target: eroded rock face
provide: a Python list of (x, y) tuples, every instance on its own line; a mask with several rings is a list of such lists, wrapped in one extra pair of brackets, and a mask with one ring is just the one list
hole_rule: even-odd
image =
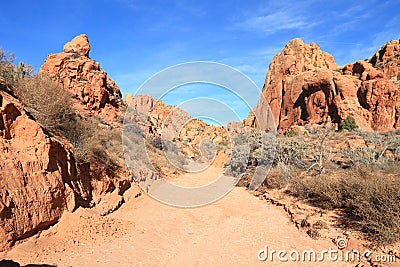
[(378, 69), (383, 71), (386, 76), (393, 80), (398, 80), (398, 75), (400, 72), (400, 44), (399, 40), (392, 40), (386, 44), (381, 47), (372, 57), (369, 61), (372, 65), (374, 67)]
[[(313, 44), (309, 45), (305, 44), (299, 39), (294, 39), (288, 43), (282, 51), (274, 57), (270, 65), (262, 92), (264, 96), (260, 98), (258, 105), (254, 110), (255, 114), (270, 106), (276, 126), (283, 132), (287, 131), (292, 125), (321, 124), (328, 124), (334, 127), (338, 127), (339, 123), (348, 116), (354, 117), (360, 129), (385, 131), (400, 128), (400, 101), (399, 84), (389, 79), (385, 73), (373, 67), (370, 63), (363, 61), (358, 61), (340, 68), (335, 63), (332, 56), (320, 50), (319, 46)], [(253, 121), (254, 115), (250, 114), (244, 124), (266, 130), (265, 125), (259, 125)], [(386, 47), (395, 47), (392, 42)], [(387, 48), (386, 49), (394, 52), (395, 48)]]
[(122, 96), (119, 88), (115, 83), (100, 66), (97, 62), (88, 57), (90, 49), (87, 35), (83, 34), (76, 37), (64, 46), (64, 52), (48, 55), (39, 72), (43, 74), (48, 74), (56, 81), (72, 93), (75, 99), (76, 108), (90, 114), (96, 114), (101, 116), (107, 122), (111, 122), (115, 120), (120, 113), (120, 109), (123, 105)]
[(0, 250), (6, 249), (16, 241), (28, 237), (58, 221), (62, 214), (67, 209), (71, 211), (90, 198), (90, 185), (84, 175), (78, 175), (77, 166), (73, 157), (68, 148), (56, 139), (47, 135), (40, 125), (29, 117), (19, 102), (4, 90), (6, 86), (0, 81), (0, 156), (1, 160), (0, 167)]

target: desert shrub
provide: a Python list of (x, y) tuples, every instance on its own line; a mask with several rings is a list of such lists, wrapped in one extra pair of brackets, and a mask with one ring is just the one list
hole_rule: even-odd
[(151, 134), (148, 134), (147, 137), (148, 142), (154, 147), (160, 150), (164, 149), (163, 148), (163, 146), (162, 139), (159, 137), (157, 137)]
[(274, 167), (280, 163), (286, 165), (293, 165), (302, 168), (306, 167), (306, 164), (304, 160), (306, 154), (308, 150), (308, 144), (300, 140), (293, 139), (277, 138), (275, 157), (274, 162)]
[(398, 81), (400, 81), (400, 73), (398, 73), (397, 78)]
[(340, 124), (340, 128), (343, 129), (350, 131), (354, 131), (354, 130), (358, 129), (358, 125), (356, 123), (355, 119), (351, 116), (347, 116), (345, 120), (343, 120)]
[(230, 167), (228, 169), (228, 174), (234, 175), (236, 176), (245, 172), (246, 168), (249, 166), (260, 166), (269, 167), (273, 164), (275, 152), (275, 136), (271, 134), (252, 129), (248, 133), (245, 131), (241, 131), (234, 134), (233, 140), (233, 144), (230, 155), (230, 159), (225, 165)]
[(28, 112), (40, 123), (48, 130), (53, 131), (65, 124), (64, 127), (69, 126), (76, 122), (75, 113), (71, 105), (71, 95), (48, 76), (36, 75), (36, 76), (19, 79), (17, 87), (17, 93), (18, 97), (24, 105)]
[(125, 152), (124, 154), (125, 158), (128, 162), (128, 164), (133, 164), (133, 162), (141, 160), (148, 165), (146, 166), (150, 166), (152, 165), (148, 162), (148, 158), (146, 152), (146, 144), (154, 150), (157, 150), (149, 142), (145, 142), (145, 136), (143, 131), (140, 126), (134, 123), (124, 124), (123, 131), (123, 148)]
[(230, 152), (230, 158), (228, 162), (226, 164), (227, 169), (226, 173), (229, 175), (237, 176), (241, 174), (245, 173), (248, 164), (249, 150), (249, 146), (246, 144), (240, 144), (242, 145), (237, 145), (233, 146)]
[(5, 80), (5, 81), (11, 83), (15, 81), (14, 76), (15, 66), (13, 63), (14, 59), (14, 55), (6, 52), (1, 49), (0, 50), (0, 77)]
[(124, 142), (125, 150), (130, 158), (132, 160), (144, 163), (148, 168), (156, 171), (165, 177), (169, 177), (172, 175), (177, 175), (182, 173), (180, 170), (187, 162), (184, 156), (175, 142), (174, 142), (157, 137), (152, 134), (147, 134), (146, 137), (142, 129), (137, 125), (133, 124), (128, 127), (124, 126)]
[(183, 154), (180, 151), (180, 150), (175, 142), (167, 140), (162, 140), (162, 145), (163, 143), (162, 150), (163, 152), (168, 161), (170, 162), (175, 166), (179, 168), (182, 168), (186, 163), (186, 161)]
[(285, 132), (285, 136), (287, 137), (291, 137), (298, 136), (298, 134), (295, 130), (291, 129), (289, 129), (289, 130)]
[[(234, 138), (234, 145), (232, 148), (230, 158), (226, 165), (229, 166), (230, 173), (236, 176), (245, 172), (246, 168), (251, 172), (255, 166), (260, 166), (268, 168), (273, 167), (277, 169), (273, 172), (275, 177), (277, 177), (277, 170), (281, 171), (283, 179), (278, 179), (282, 185), (287, 183), (293, 174), (292, 171), (307, 167), (308, 165), (305, 160), (308, 149), (307, 143), (294, 138), (290, 138), (276, 137), (272, 134), (268, 133), (264, 133), (254, 129), (249, 132), (247, 137), (244, 137), (242, 133)], [(266, 176), (267, 181), (273, 178)], [(266, 186), (271, 188), (276, 186)], [(270, 184), (275, 183), (271, 181)]]
[(287, 191), (298, 197), (305, 199), (311, 203), (327, 209), (342, 208), (345, 212), (344, 219), (352, 221), (351, 226), (355, 227), (365, 233), (370, 240), (380, 244), (389, 244), (400, 240), (400, 219), (399, 215), (400, 209), (400, 182), (398, 178), (390, 178), (384, 174), (376, 172), (372, 172), (366, 168), (360, 166), (340, 171), (335, 177), (324, 175), (312, 177), (306, 177), (293, 180)]
[[(282, 169), (282, 166), (284, 169), (288, 168), (292, 168), (292, 166), (284, 166), (280, 164), (280, 165), (271, 168), (261, 185), (261, 186), (258, 190), (264, 191), (262, 190), (267, 189), (281, 189), (287, 186), (290, 179), (286, 174), (291, 173), (291, 171), (287, 171)], [(245, 172), (241, 177), (237, 184), (237, 186), (241, 187), (245, 187), (249, 188), (251, 181), (253, 178), (253, 173), (251, 172)]]
[(29, 76), (33, 73), (33, 69), (30, 65), (26, 65), (22, 62), (19, 62), (18, 66), (13, 63), (15, 59), (14, 55), (6, 52), (0, 48), (0, 77), (10, 84), (14, 84), (20, 79), (24, 77)]
[(208, 139), (205, 139), (201, 141), (199, 148), (202, 157), (202, 161), (204, 159), (207, 161), (211, 161), (214, 157), (215, 156), (217, 151), (217, 147), (212, 141)]
[(386, 159), (384, 157), (380, 158), (379, 156), (380, 154), (377, 148), (364, 147), (348, 148), (346, 147), (341, 149), (341, 156), (345, 159), (349, 160), (350, 164), (354, 165), (357, 164), (362, 164), (369, 165), (381, 163)]
[[(248, 133), (247, 138), (245, 144), (243, 141), (242, 145), (244, 145), (249, 148), (248, 159), (247, 165), (251, 166), (270, 165), (273, 163), (273, 157), (275, 153), (276, 137), (272, 134), (266, 133), (255, 129), (251, 129)], [(239, 139), (241, 140), (247, 137), (244, 137)]]
[[(383, 133), (373, 132), (360, 132), (361, 137), (363, 138), (367, 146), (366, 147), (346, 148), (341, 149), (341, 156), (349, 161), (352, 165), (361, 164), (368, 165), (371, 167), (385, 167), (392, 162), (396, 162), (400, 161), (400, 133), (394, 132)], [(388, 156), (389, 153), (392, 156)]]
[[(146, 153), (145, 157), (140, 157), (138, 160), (141, 161), (146, 157), (149, 159), (149, 168), (154, 169), (164, 177), (168, 177), (178, 175), (182, 173), (181, 168), (187, 163), (184, 157), (180, 152), (175, 143), (164, 141), (161, 142), (165, 145), (160, 149), (154, 146), (147, 141), (145, 143), (145, 153)], [(141, 145), (143, 146), (143, 142)], [(139, 149), (142, 150), (142, 148)]]
[(227, 141), (223, 140), (224, 141), (219, 142), (217, 146), (217, 149), (220, 150), (226, 149), (228, 146), (228, 145)]
[(278, 163), (278, 165), (274, 166), (269, 172), (264, 181), (262, 185), (269, 189), (281, 189), (288, 185), (289, 181), (292, 179), (291, 174), (296, 172), (295, 167), (282, 164), (283, 163)]

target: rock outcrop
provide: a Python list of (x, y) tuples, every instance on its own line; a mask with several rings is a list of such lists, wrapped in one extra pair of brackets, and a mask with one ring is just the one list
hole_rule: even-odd
[[(0, 156), (1, 160), (0, 173), (0, 250), (4, 250), (17, 241), (31, 236), (57, 222), (65, 210), (72, 211), (80, 206), (85, 207), (97, 206), (101, 212), (105, 205), (119, 207), (124, 192), (131, 187), (133, 180), (126, 167), (110, 157), (118, 157), (123, 151), (116, 151), (111, 155), (107, 146), (99, 147), (101, 156), (93, 156), (89, 161), (78, 162), (74, 154), (76, 150), (71, 142), (61, 134), (44, 128), (25, 108), (13, 94), (19, 90), (0, 80)], [(40, 71), (41, 74), (47, 74), (72, 94), (74, 107), (80, 115), (76, 117), (89, 124), (91, 119), (98, 126), (98, 130), (110, 138), (120, 137), (122, 132), (120, 122), (115, 120), (121, 113), (125, 105), (122, 100), (120, 90), (101, 68), (99, 64), (88, 57), (90, 48), (86, 35), (80, 35), (64, 46), (64, 52), (48, 56)], [(138, 163), (137, 173), (132, 173), (139, 178), (149, 172), (143, 164)], [(94, 116), (101, 116), (105, 122), (95, 120)], [(111, 148), (117, 150), (119, 146)], [(114, 198), (106, 197), (110, 195)]]
[(397, 40), (392, 40), (386, 44), (381, 47), (372, 57), (368, 62), (372, 64), (373, 67), (377, 69), (382, 70), (385, 75), (389, 78), (393, 80), (400, 80), (399, 76), (400, 70), (400, 42)]
[(43, 65), (40, 70), (40, 73), (49, 75), (66, 89), (70, 91), (75, 99), (76, 108), (88, 113), (101, 116), (107, 122), (112, 122), (116, 119), (120, 112), (120, 108), (124, 105), (120, 90), (115, 83), (100, 66), (100, 64), (89, 58), (90, 45), (86, 35), (83, 34), (76, 37), (64, 45), (64, 52), (48, 55)]
[(185, 154), (189, 158), (193, 158), (198, 159), (200, 152), (199, 147), (202, 140), (211, 140), (215, 145), (219, 145), (225, 147), (229, 145), (230, 141), (226, 127), (221, 127), (210, 125), (208, 125), (203, 121), (191, 118), (189, 114), (174, 106), (165, 105), (161, 100), (154, 100), (151, 96), (145, 95), (138, 95), (130, 101), (129, 106), (131, 108), (143, 116), (142, 122), (144, 122), (143, 127), (144, 133), (170, 141), (176, 141), (179, 147)]
[[(264, 97), (261, 97), (254, 111), (257, 116), (257, 111), (264, 110), (269, 104), (276, 126), (283, 132), (287, 131), (292, 125), (321, 124), (330, 124), (337, 128), (341, 121), (348, 116), (354, 117), (360, 129), (384, 131), (400, 128), (400, 96), (399, 83), (386, 75), (393, 75), (398, 69), (391, 67), (385, 71), (373, 67), (369, 62), (359, 61), (339, 68), (330, 54), (321, 51), (319, 46), (313, 44), (309, 45), (305, 44), (299, 39), (294, 39), (288, 43), (282, 51), (274, 57), (269, 67), (262, 93)], [(383, 47), (370, 61), (376, 65), (390, 57), (397, 58), (398, 41), (392, 41)], [(253, 121), (254, 113), (245, 120), (246, 125), (267, 130), (262, 126)]]
[(6, 249), (16, 241), (28, 237), (45, 228), (57, 222), (65, 210), (71, 211), (84, 202), (89, 201), (90, 195), (90, 182), (84, 171), (80, 172), (72, 154), (69, 149), (57, 139), (48, 135), (40, 125), (29, 116), (19, 101), (7, 93), (7, 87), (0, 79), (0, 156), (1, 160), (0, 169), (0, 251)]

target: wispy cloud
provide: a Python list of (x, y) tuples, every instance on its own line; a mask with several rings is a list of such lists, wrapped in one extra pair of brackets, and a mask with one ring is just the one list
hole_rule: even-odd
[(310, 29), (316, 24), (315, 17), (312, 19), (306, 10), (312, 4), (313, 0), (306, 1), (299, 1), (299, 3), (293, 2), (271, 1), (256, 9), (244, 13), (242, 17), (237, 17), (237, 20), (235, 24), (236, 28), (254, 31), (260, 31), (264, 33), (271, 34), (281, 31)]
[(294, 16), (290, 12), (284, 11), (280, 11), (266, 15), (261, 15), (247, 18), (243, 21), (238, 23), (237, 26), (247, 29), (252, 30), (262, 31), (262, 32), (271, 34), (275, 33), (279, 31), (286, 30), (303, 29), (312, 27), (314, 23), (310, 23), (304, 16), (298, 16), (300, 15)]

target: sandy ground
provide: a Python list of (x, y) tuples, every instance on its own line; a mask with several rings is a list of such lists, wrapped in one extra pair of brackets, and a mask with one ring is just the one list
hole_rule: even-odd
[[(117, 211), (107, 216), (100, 217), (95, 210), (78, 209), (75, 213), (65, 213), (60, 223), (41, 233), (39, 237), (34, 237), (17, 245), (7, 253), (0, 255), (0, 259), (11, 259), (21, 264), (46, 264), (60, 266), (354, 266), (357, 264), (347, 265), (342, 262), (331, 262), (328, 258), (324, 263), (308, 262), (292, 262), (282, 263), (275, 257), (273, 263), (269, 259), (262, 263), (257, 257), (258, 251), (268, 246), (269, 250), (296, 250), (300, 251), (313, 249), (318, 252), (329, 248), (336, 249), (336, 245), (327, 240), (313, 240), (304, 233), (298, 231), (281, 209), (266, 203), (250, 194), (243, 188), (236, 187), (230, 193), (220, 200), (204, 207), (187, 209), (168, 206), (157, 201), (146, 195), (135, 198), (134, 193), (128, 194), (125, 204)], [(198, 184), (202, 181), (208, 182), (222, 173), (222, 169), (211, 167), (202, 173), (186, 174), (176, 180), (177, 184), (187, 184), (188, 179), (192, 179), (194, 184)]]

